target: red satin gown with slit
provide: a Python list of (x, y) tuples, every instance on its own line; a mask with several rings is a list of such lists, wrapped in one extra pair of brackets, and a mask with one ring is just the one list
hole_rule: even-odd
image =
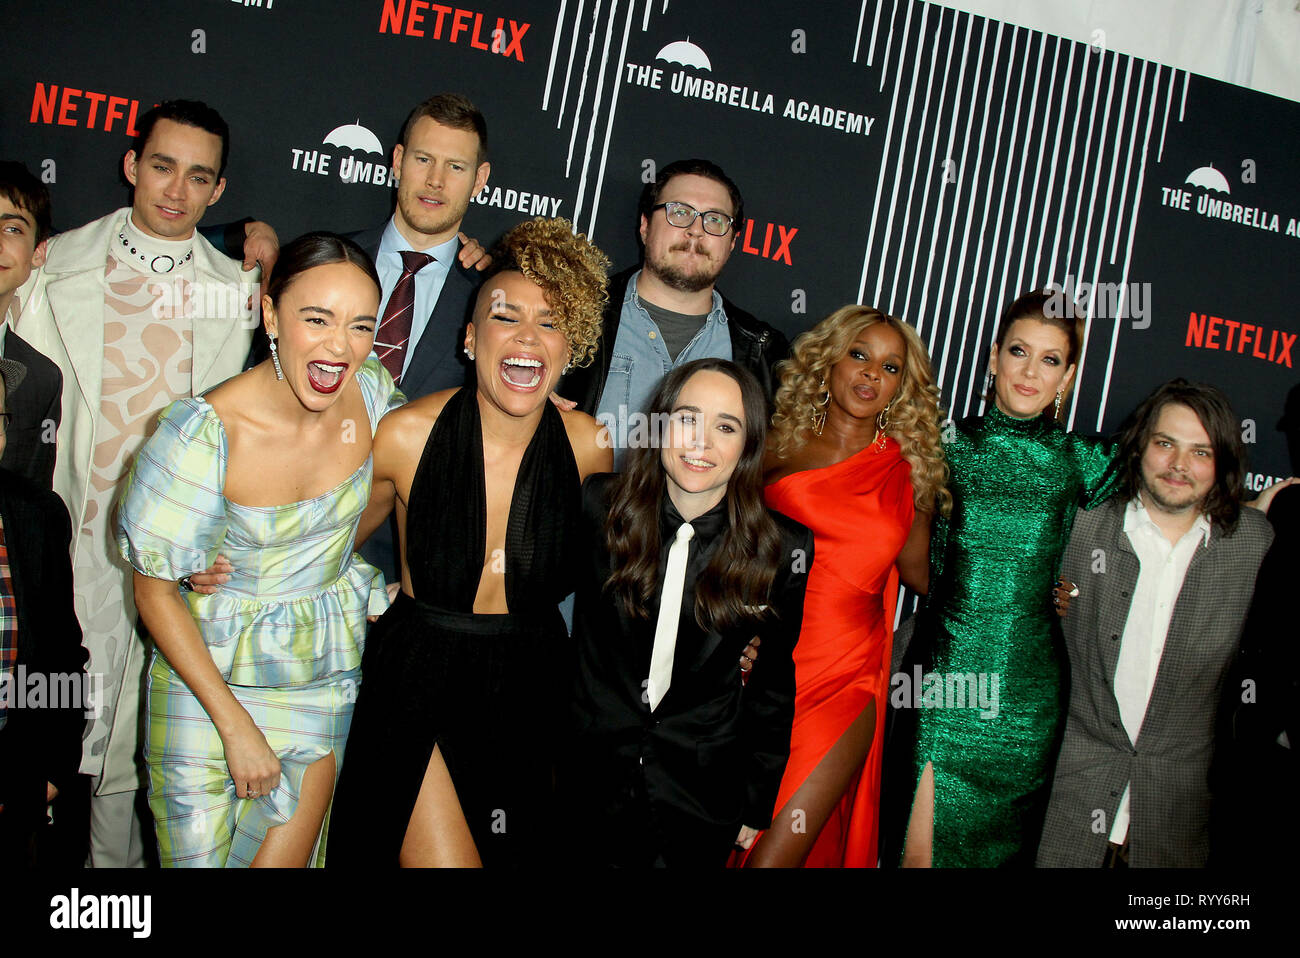
[[(801, 632), (793, 654), (796, 671), (796, 695), (790, 754), (773, 813), (777, 816), (831, 748), (874, 699), (876, 722), (870, 753), (826, 823), (805, 862), (805, 867), (872, 867), (876, 866), (882, 749), (898, 581), (896, 560), (909, 534), (915, 512), (909, 467), (894, 439), (887, 439), (883, 451), (877, 443), (834, 465), (793, 473), (766, 487), (768, 505), (814, 530), (816, 559), (809, 573)], [(793, 827), (795, 823), (777, 817), (772, 827)]]

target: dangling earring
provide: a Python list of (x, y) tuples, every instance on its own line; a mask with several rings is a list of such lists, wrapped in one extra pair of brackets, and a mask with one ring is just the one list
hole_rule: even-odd
[(896, 399), (891, 401), (878, 413), (877, 420), (878, 431), (879, 433), (878, 447), (882, 452), (885, 448), (887, 435), (886, 431), (889, 424), (889, 414)]
[(270, 336), (269, 342), (273, 363), (275, 369), (277, 380), (282, 381), (284, 378), (278, 354), (277, 341), (275, 336)]
[(829, 404), (830, 394), (826, 387), (826, 383), (823, 376), (819, 387), (822, 398), (815, 403), (811, 418), (814, 435), (821, 436), (827, 416), (826, 408)]
[(466, 346), (463, 351), (470, 361), (473, 361), (475, 357), (474, 354), (468, 346)]
[(1054, 418), (1059, 420), (1060, 416), (1060, 412), (1063, 396), (1063, 392), (1059, 389), (1055, 397)]
[(986, 371), (985, 391), (986, 393), (990, 392), (994, 389), (995, 376), (991, 371)]

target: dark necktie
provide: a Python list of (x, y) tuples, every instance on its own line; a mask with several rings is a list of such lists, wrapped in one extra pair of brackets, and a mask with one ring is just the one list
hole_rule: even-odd
[(415, 297), (415, 273), (433, 261), (434, 257), (429, 254), (407, 250), (400, 253), (403, 261), (403, 271), (394, 287), (375, 335), (374, 348), (377, 356), (396, 382), (400, 383), (407, 345), (410, 337)]

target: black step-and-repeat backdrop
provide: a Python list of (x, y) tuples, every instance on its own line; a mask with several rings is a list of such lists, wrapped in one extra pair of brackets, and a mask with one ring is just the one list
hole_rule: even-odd
[(23, 160), (51, 186), (57, 227), (72, 227), (127, 201), (119, 165), (138, 115), (164, 97), (202, 98), (218, 108), (234, 129), (227, 193), (208, 215), (217, 222), (251, 214), (271, 222), (285, 239), (309, 228), (358, 229), (380, 222), (392, 210), (391, 151), (407, 110), (432, 92), (468, 94), (488, 117), (493, 175), (466, 217), (466, 230), (486, 243), (525, 215), (565, 215), (602, 246), (618, 267), (636, 261), (636, 195), (657, 166), (684, 156), (712, 157), (741, 184), (748, 214), (721, 285), (738, 303), (793, 335), (847, 301), (870, 303), (914, 322), (929, 345), (946, 402), (957, 416), (977, 410), (993, 324), (1001, 306), (1022, 290), (1054, 283), (1088, 303), (1088, 341), (1070, 416), (1074, 429), (1109, 432), (1156, 383), (1177, 375), (1216, 382), (1232, 396), (1250, 446), (1252, 489), (1298, 469), (1297, 256), (1300, 251), (1300, 105), (1127, 56), (914, 0), (830, 0), (804, 5), (726, 0), (464, 0), (472, 6), (414, 0), (202, 0), (185, 4), (129, 4), (46, 0), (7, 6), (0, 153)]

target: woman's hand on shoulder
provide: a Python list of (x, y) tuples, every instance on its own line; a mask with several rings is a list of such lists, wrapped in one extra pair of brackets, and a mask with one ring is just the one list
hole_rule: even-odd
[(1256, 499), (1242, 503), (1246, 506), (1257, 509), (1266, 514), (1274, 498), (1278, 492), (1290, 485), (1300, 482), (1300, 478), (1294, 477), (1289, 477), (1267, 486)]
[(612, 443), (607, 430), (601, 423), (591, 416), (575, 409), (561, 412), (567, 435), (578, 467), (581, 480), (592, 474), (613, 471), (613, 454)]

